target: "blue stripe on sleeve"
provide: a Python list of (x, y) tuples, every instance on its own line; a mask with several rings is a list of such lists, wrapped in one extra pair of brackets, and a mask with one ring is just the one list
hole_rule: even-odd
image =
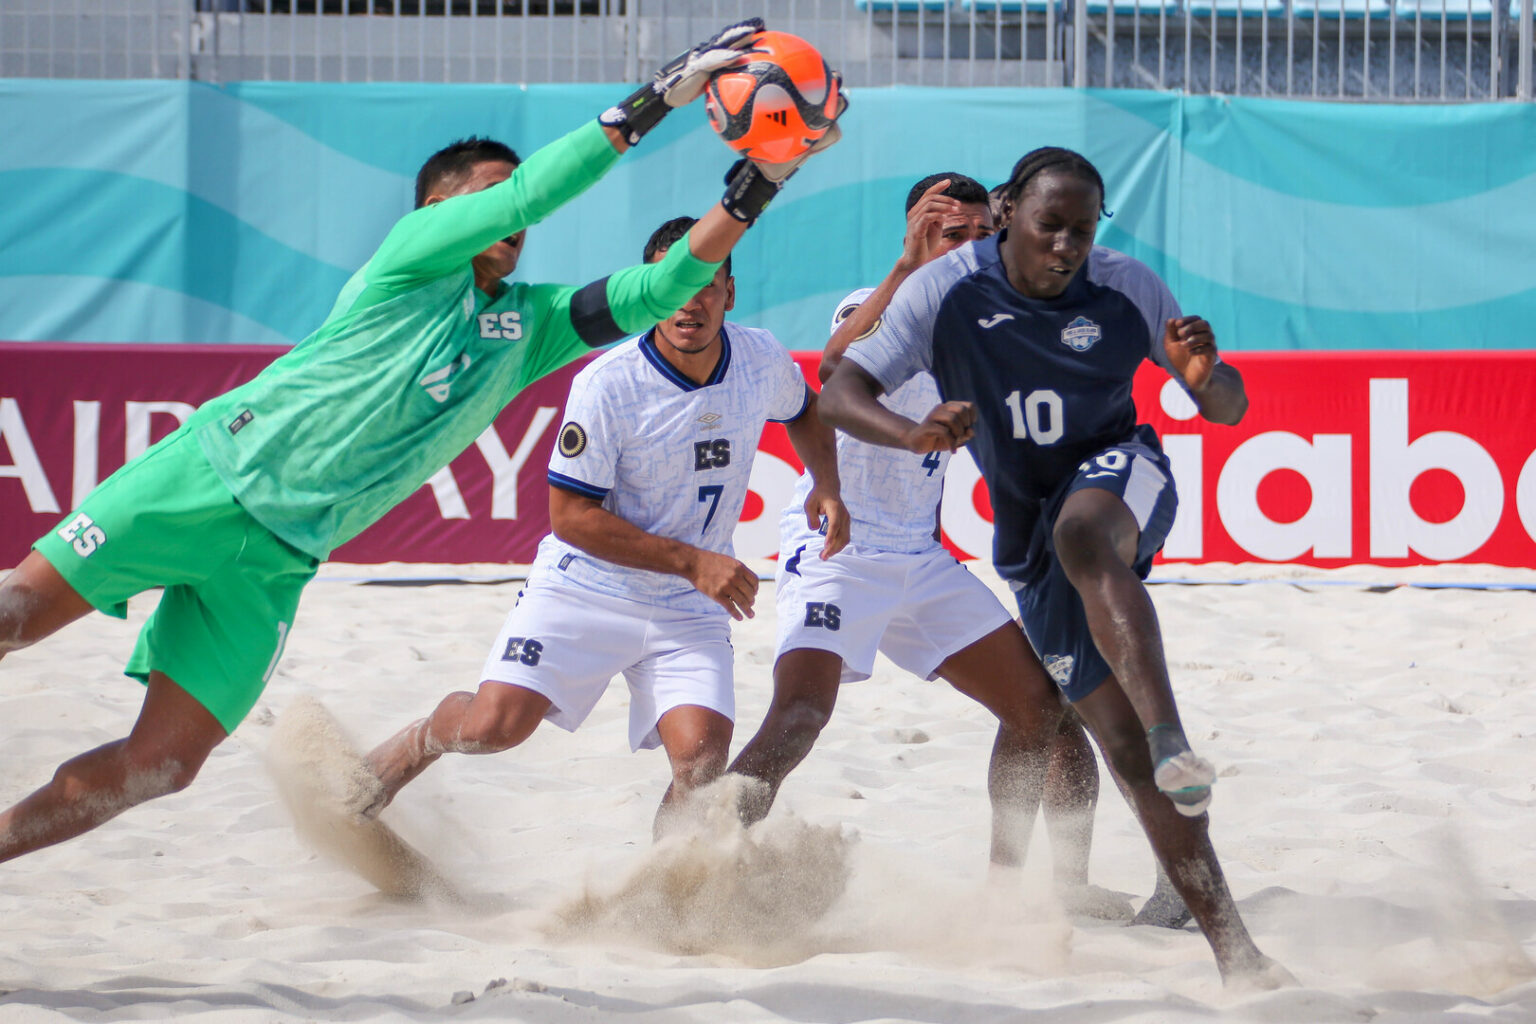
[(601, 501), (608, 495), (611, 489), (597, 487), (571, 477), (566, 476), (550, 469), (547, 473), (547, 480), (550, 485), (582, 496)]

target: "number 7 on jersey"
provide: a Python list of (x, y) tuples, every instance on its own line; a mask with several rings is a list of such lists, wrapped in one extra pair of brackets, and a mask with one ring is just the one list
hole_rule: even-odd
[(709, 525), (718, 508), (720, 498), (723, 492), (723, 485), (719, 484), (712, 484), (699, 486), (698, 501), (702, 503), (708, 501), (710, 503), (702, 529), (701, 534), (707, 531)]

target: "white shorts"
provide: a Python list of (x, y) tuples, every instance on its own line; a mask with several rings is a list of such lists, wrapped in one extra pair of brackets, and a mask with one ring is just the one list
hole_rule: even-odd
[(776, 605), (778, 624), (776, 658), (791, 650), (808, 648), (831, 651), (843, 658), (842, 682), (869, 678), (877, 650), (905, 671), (931, 680), (944, 660), (1013, 620), (995, 595), (941, 546), (919, 553), (892, 553), (850, 545), (825, 562), (819, 558), (823, 538), (800, 533), (786, 539), (779, 559)]
[(631, 691), (629, 738), (632, 751), (661, 745), (656, 722), (671, 709), (690, 704), (711, 709), (734, 721), (733, 660), (728, 617), (675, 610), (589, 590), (544, 581), (528, 584), (508, 617), (482, 669), (482, 680), (513, 684), (537, 692), (552, 701), (546, 720), (573, 733), (592, 711), (613, 677), (622, 673)]

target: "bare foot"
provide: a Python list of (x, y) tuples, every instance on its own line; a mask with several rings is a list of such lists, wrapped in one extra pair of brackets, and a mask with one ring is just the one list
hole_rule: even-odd
[(1170, 887), (1159, 886), (1130, 921), (1134, 925), (1144, 925), (1174, 929), (1182, 929), (1192, 918), (1192, 914), (1178, 893)]
[(1123, 894), (1090, 884), (1064, 884), (1056, 886), (1056, 895), (1065, 913), (1071, 916), (1082, 916), (1108, 921), (1129, 922), (1133, 916), (1129, 898)]
[(430, 754), (425, 750), (429, 719), (424, 718), (412, 723), (379, 745), (367, 755), (365, 762), (375, 784), (358, 791), (354, 800), (349, 803), (349, 810), (365, 818), (376, 818), (406, 784), (418, 775), (437, 758), (437, 754)]
[(1299, 982), (1284, 966), (1269, 957), (1260, 954), (1254, 959), (1250, 959), (1241, 964), (1221, 969), (1224, 987), (1233, 990), (1269, 991), (1289, 987), (1299, 987)]
[(380, 784), (351, 746), (338, 723), (318, 701), (301, 697), (277, 721), (266, 758), (279, 794), (293, 816), (296, 830), (304, 841), (390, 895), (409, 898), (453, 898), (454, 888), (428, 859), (381, 822), (360, 816), (359, 808), (386, 801)]

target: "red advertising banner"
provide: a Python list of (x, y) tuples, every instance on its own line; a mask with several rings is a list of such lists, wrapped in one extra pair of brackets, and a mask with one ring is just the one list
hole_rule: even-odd
[(1360, 563), (1399, 565), (1461, 562), (1536, 567), (1536, 352), (1484, 352), (1236, 353), (1229, 360), (1243, 372), (1251, 409), (1238, 427), (1222, 427), (1199, 420), (1187, 398), (1149, 365), (1137, 379), (1136, 400), (1142, 417), (1157, 427), (1173, 462), (1181, 499), (1178, 520), (1164, 550), (1165, 560), (1297, 562), (1324, 567)]
[[(197, 405), (251, 378), (286, 349), (279, 347), (233, 346), (0, 343), (0, 566), (15, 566), (38, 536), (51, 527), (99, 481), (176, 428)], [(332, 554), (335, 560), (355, 562), (528, 562), (548, 527), (545, 471), (569, 384), (579, 364), (547, 376), (525, 391), (469, 449), (370, 529)]]
[[(1175, 467), (1182, 505), (1163, 557), (1173, 561), (1279, 561), (1328, 566), (1358, 563), (1407, 565), (1457, 560), (1536, 568), (1536, 353), (1282, 353), (1234, 353), (1229, 360), (1243, 371), (1252, 405), (1242, 424), (1232, 428), (1205, 423), (1161, 371), (1147, 365), (1135, 384), (1138, 408), (1160, 431)], [(0, 566), (11, 566), (102, 478), (175, 428), (197, 404), (247, 379), (283, 350), (253, 347), (0, 344)], [(518, 398), (466, 452), (368, 531), (333, 554), (341, 562), (527, 562), (547, 528), (546, 466), (574, 366), (545, 378)], [(789, 500), (799, 467), (782, 428), (771, 424), (760, 447), (736, 540), (738, 556), (758, 559), (776, 552), (778, 513)], [(951, 462), (943, 518), (946, 541), (961, 556), (985, 556), (991, 549), (991, 508), (973, 462), (963, 453)], [(797, 357), (810, 378), (818, 356)]]

